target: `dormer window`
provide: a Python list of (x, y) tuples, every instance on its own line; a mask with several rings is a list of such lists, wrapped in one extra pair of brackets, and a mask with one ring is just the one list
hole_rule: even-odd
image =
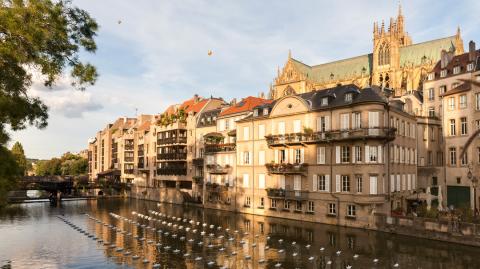
[(467, 69), (466, 67), (467, 71), (468, 72), (469, 72), (473, 70), (474, 63), (473, 65), (473, 63), (469, 63), (468, 65), (467, 63)]
[(346, 93), (345, 96), (345, 102), (351, 102), (353, 98), (353, 94), (351, 93)]
[(435, 76), (435, 73), (431, 72), (433, 73), (429, 73), (428, 76), (428, 80), (434, 80)]
[(253, 115), (255, 116), (253, 117), (257, 117), (258, 115), (258, 109), (254, 109)]
[(264, 108), (263, 110), (263, 114), (264, 116), (268, 115), (268, 108)]
[(459, 74), (460, 72), (460, 66), (455, 66), (453, 69), (453, 74)]
[(442, 77), (446, 77), (447, 73), (447, 70), (445, 69), (446, 70), (441, 70), (440, 75), (440, 77), (444, 78)]
[(327, 106), (328, 104), (328, 97), (323, 97), (321, 100), (321, 106)]

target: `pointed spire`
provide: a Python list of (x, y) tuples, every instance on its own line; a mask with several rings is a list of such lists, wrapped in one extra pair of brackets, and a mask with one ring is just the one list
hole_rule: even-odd
[(377, 34), (378, 32), (378, 26), (377, 22), (374, 22), (373, 31), (374, 34)]
[(456, 34), (457, 38), (460, 37), (461, 33), (460, 26), (457, 26), (457, 30)]
[(389, 32), (393, 32), (393, 31), (394, 27), (393, 29), (394, 23), (392, 16), (391, 18), (390, 16), (389, 28)]
[(277, 77), (281, 76), (280, 75), (280, 69), (278, 65), (277, 67)]
[(382, 35), (385, 31), (385, 27), (384, 20), (382, 20), (381, 29), (381, 30)]
[(292, 58), (291, 54), (291, 50), (289, 49), (288, 55), (288, 59), (291, 59)]
[(398, 17), (402, 17), (403, 16), (402, 13), (402, 8), (401, 3), (399, 0), (398, 9)]

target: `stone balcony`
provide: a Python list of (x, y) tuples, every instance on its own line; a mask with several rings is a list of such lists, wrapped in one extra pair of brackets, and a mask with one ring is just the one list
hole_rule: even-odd
[(307, 173), (308, 169), (308, 164), (306, 163), (297, 164), (285, 163), (279, 164), (271, 163), (270, 163), (265, 165), (267, 169), (269, 174), (280, 174), (284, 175), (291, 174), (303, 174)]
[(298, 133), (293, 133), (281, 135), (272, 135), (266, 136), (267, 143), (269, 147), (282, 147), (292, 145), (312, 144), (332, 142), (343, 141), (365, 140), (368, 139), (377, 139), (389, 141), (395, 139), (396, 128), (380, 127), (377, 128), (364, 128), (345, 130), (333, 130), (324, 132)]
[(208, 173), (213, 174), (227, 174), (231, 171), (232, 167), (229, 165), (228, 164), (223, 166), (222, 165), (214, 164), (208, 164), (206, 165), (207, 171)]
[(223, 144), (219, 143), (220, 144), (206, 144), (205, 147), (205, 154), (210, 154), (222, 152), (234, 152), (236, 149), (236, 144), (234, 143), (227, 143)]

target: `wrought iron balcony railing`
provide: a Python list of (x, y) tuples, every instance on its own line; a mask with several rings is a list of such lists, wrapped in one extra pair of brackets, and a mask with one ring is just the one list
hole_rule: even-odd
[(206, 168), (207, 168), (208, 173), (213, 174), (228, 174), (231, 170), (232, 167), (229, 165), (228, 164), (223, 166), (222, 165), (214, 164), (207, 164)]
[(206, 144), (205, 147), (205, 153), (208, 154), (220, 152), (231, 152), (236, 150), (236, 144), (234, 143), (228, 143), (224, 144)]
[(270, 163), (265, 165), (267, 169), (269, 174), (302, 174), (306, 173), (308, 169), (308, 165), (307, 163), (295, 164), (288, 163), (276, 164), (274, 163)]

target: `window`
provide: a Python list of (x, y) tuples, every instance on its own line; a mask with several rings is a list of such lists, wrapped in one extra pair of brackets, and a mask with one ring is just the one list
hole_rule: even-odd
[(376, 146), (370, 146), (369, 149), (370, 162), (377, 162), (378, 160), (378, 151)]
[(230, 128), (229, 124), (230, 122), (230, 121), (226, 119), (225, 122), (225, 130), (229, 130)]
[(329, 116), (324, 116), (317, 118), (317, 131), (322, 132), (324, 132), (328, 130), (329, 128)]
[(357, 175), (356, 177), (357, 193), (362, 193), (363, 191), (363, 182), (362, 177), (361, 175)]
[(258, 155), (259, 153), (258, 159), (259, 157), (258, 163), (259, 161), (259, 165), (265, 165), (265, 151), (259, 151), (259, 152)]
[(350, 217), (356, 217), (356, 206), (354, 205), (348, 205), (347, 208), (347, 216)]
[(342, 192), (349, 192), (350, 190), (350, 185), (349, 176), (347, 175), (343, 175), (341, 176), (342, 182), (341, 180), (342, 186)]
[(310, 212), (314, 212), (315, 210), (314, 202), (312, 201), (308, 201), (307, 207), (307, 211)]
[(455, 66), (453, 69), (453, 74), (459, 74), (461, 69), (460, 66)]
[(263, 208), (264, 208), (264, 197), (261, 197), (260, 200), (260, 206), (258, 207)]
[(334, 203), (329, 203), (328, 206), (328, 214), (332, 215), (336, 215), (336, 204)]
[(258, 109), (254, 109), (253, 114), (254, 117), (257, 117), (259, 115), (258, 111), (259, 113)]
[(300, 191), (301, 189), (301, 176), (299, 175), (294, 175), (294, 185), (293, 187), (295, 191)]
[(320, 175), (317, 177), (318, 183), (317, 182), (318, 188), (318, 190), (321, 191), (328, 191), (327, 185), (329, 182), (328, 183), (325, 175)]
[(428, 80), (434, 80), (435, 77), (435, 73), (429, 73), (428, 76)]
[(361, 128), (361, 114), (360, 112), (356, 112), (352, 114), (352, 129), (357, 129)]
[(349, 114), (347, 113), (343, 113), (345, 114), (341, 114), (340, 117), (341, 130), (348, 130), (349, 128)]
[[(461, 164), (462, 166), (466, 166), (468, 163), (468, 153), (466, 152), (463, 156), (462, 154), (460, 161), (461, 159)], [(461, 148), (460, 152), (462, 150)]]
[(467, 106), (467, 96), (465, 95), (460, 95), (459, 106), (461, 108), (466, 108)]
[(248, 186), (249, 188), (249, 174), (243, 174), (243, 187), (247, 188)]
[(277, 208), (277, 200), (273, 199), (271, 199), (270, 202), (270, 208)]
[(296, 201), (295, 206), (295, 210), (298, 211), (302, 211), (302, 202), (300, 201)]
[(245, 202), (245, 206), (250, 207), (251, 203), (251, 199), (250, 196), (247, 196)]
[(295, 149), (295, 163), (298, 164), (302, 162), (302, 157), (301, 154), (302, 156), (301, 152), (302, 153), (301, 149)]
[(455, 166), (456, 164), (456, 148), (452, 147), (450, 148), (449, 149), (449, 155), (450, 161), (450, 165)]
[(461, 184), (461, 177), (456, 177), (457, 184)]
[(249, 140), (249, 127), (244, 127), (243, 130), (243, 139), (245, 140)]
[(447, 86), (443, 85), (439, 87), (439, 91), (440, 89), (439, 94), (444, 94), (446, 91), (446, 87)]
[(284, 203), (284, 209), (289, 210), (290, 208), (290, 201), (289, 200), (285, 200)]
[(249, 163), (250, 165), (250, 152), (246, 151), (244, 153), (243, 151), (243, 156), (244, 164), (248, 165)]
[(434, 127), (430, 127), (429, 129), (430, 129), (429, 133), (430, 135), (430, 139), (431, 141), (435, 141), (435, 133), (434, 129), (435, 131)]
[(429, 107), (429, 109), (428, 113), (429, 117), (435, 117), (435, 111), (434, 107)]
[(265, 137), (265, 126), (264, 124), (260, 124), (259, 126), (258, 124), (258, 139), (264, 139)]
[(354, 146), (355, 154), (354, 159), (355, 157), (355, 162), (362, 162), (362, 147), (360, 146)]
[(260, 189), (264, 189), (265, 187), (265, 174), (258, 174), (258, 188)]
[(351, 93), (346, 93), (345, 96), (345, 102), (351, 102), (352, 100), (353, 94)]
[(293, 132), (296, 133), (300, 133), (301, 131), (301, 120), (294, 120), (293, 123)]
[(455, 99), (454, 97), (450, 97), (448, 100), (448, 106), (450, 110), (454, 110), (455, 108)]
[(480, 93), (476, 93), (475, 96), (475, 108), (476, 110), (480, 110)]
[(438, 166), (442, 166), (443, 164), (443, 152), (437, 152), (437, 164)]
[(341, 149), (341, 162), (344, 163), (348, 163), (350, 160), (350, 147), (348, 146), (342, 146)]
[(472, 71), (474, 66), (473, 63), (471, 63), (467, 64), (466, 72), (467, 71), (468, 72)]
[(278, 134), (280, 135), (284, 135), (285, 133), (285, 122), (278, 122)]
[(435, 95), (434, 88), (429, 88), (428, 91), (428, 100), (433, 101), (435, 96), (433, 95)]
[(378, 60), (378, 64), (379, 66), (388, 65), (390, 64), (390, 48), (388, 44), (387, 43), (383, 43), (380, 47), (379, 49)]
[(268, 108), (264, 108), (263, 110), (263, 114), (264, 116), (268, 115), (268, 111), (269, 113)]
[(280, 155), (280, 163), (285, 163), (286, 161), (286, 151), (287, 150), (283, 149), (279, 151)]
[(461, 119), (460, 117), (461, 125), (461, 135), (467, 135), (468, 132), (467, 127), (467, 119), (466, 117), (462, 117)]
[(378, 177), (376, 176), (370, 176), (370, 193), (371, 195), (375, 195), (377, 194), (378, 184)]
[(327, 106), (328, 104), (328, 97), (323, 97), (321, 100), (321, 106)]
[(456, 134), (456, 126), (455, 119), (450, 119), (450, 136), (455, 136)]
[(441, 70), (440, 75), (440, 77), (443, 77), (441, 78), (446, 77), (447, 73), (447, 70)]
[(427, 151), (427, 161), (428, 165), (432, 166), (431, 165), (433, 164), (433, 160), (431, 159), (433, 159), (433, 155), (432, 151)]
[(317, 164), (325, 164), (325, 147), (317, 147)]

